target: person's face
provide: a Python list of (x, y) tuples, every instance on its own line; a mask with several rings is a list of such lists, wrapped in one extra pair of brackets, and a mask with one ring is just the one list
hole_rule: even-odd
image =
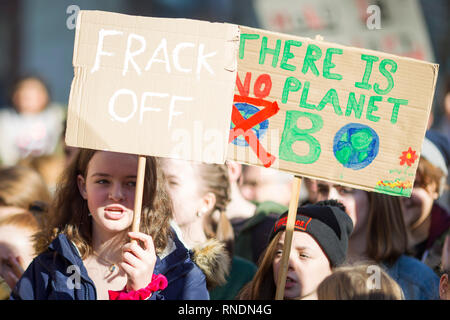
[(317, 201), (333, 199), (337, 200), (343, 203), (349, 216), (352, 220), (354, 228), (352, 235), (356, 235), (359, 231), (363, 231), (367, 224), (369, 213), (368, 195), (365, 191), (342, 186), (332, 184), (332, 183), (322, 181), (318, 181), (317, 184), (318, 190)]
[(135, 155), (100, 151), (94, 154), (89, 163), (87, 169), (86, 178), (78, 175), (78, 184), (80, 192), (83, 198), (87, 201), (90, 214), (91, 213), (95, 230), (108, 233), (115, 233), (126, 230), (131, 224), (133, 219), (136, 179), (138, 163), (138, 157)]
[(405, 208), (404, 213), (404, 218), (407, 228), (411, 228), (415, 223), (416, 221), (421, 220), (430, 214), (433, 204), (435, 197), (437, 197), (437, 194), (433, 186), (425, 186), (421, 183), (422, 179), (421, 178), (420, 173), (417, 173), (413, 189), (410, 198), (402, 197), (402, 200)]
[(242, 184), (240, 187), (241, 192), (244, 197), (248, 200), (252, 201), (256, 201), (257, 199), (257, 189), (259, 185), (261, 177), (261, 173), (260, 168), (253, 166), (248, 166), (243, 172), (243, 177)]
[(21, 268), (25, 270), (33, 259), (33, 252), (32, 233), (31, 231), (13, 226), (2, 226), (0, 229), (0, 275), (8, 284), (12, 289), (15, 285), (15, 281), (13, 279), (17, 276), (11, 276), (14, 274), (13, 267), (10, 260), (20, 257), (22, 263)]
[(198, 179), (193, 165), (189, 161), (170, 159), (165, 159), (163, 162), (162, 167), (166, 177), (168, 191), (173, 203), (174, 219), (178, 226), (182, 228), (192, 223), (198, 219), (197, 213), (204, 211), (202, 204), (202, 198), (199, 191)]
[(23, 81), (20, 85), (16, 92), (14, 93), (13, 100), (16, 108), (19, 113), (38, 113), (43, 110), (46, 106), (48, 102), (48, 94), (46, 89), (42, 83), (35, 79), (29, 79)]
[[(316, 298), (316, 290), (318, 286), (331, 272), (330, 264), (328, 259), (316, 241), (308, 233), (295, 231), (293, 234), (292, 243), (289, 257), (289, 261), (284, 296), (285, 299), (312, 299)], [(280, 269), (283, 246), (285, 238), (285, 232), (283, 232), (277, 245), (276, 254), (273, 263), (274, 280), (276, 285)]]

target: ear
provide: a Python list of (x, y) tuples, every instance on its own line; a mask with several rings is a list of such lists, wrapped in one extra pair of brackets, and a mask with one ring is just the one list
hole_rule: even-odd
[(77, 182), (78, 188), (80, 193), (83, 198), (83, 199), (87, 200), (87, 198), (86, 183), (84, 178), (80, 173), (77, 177)]
[(216, 197), (214, 193), (210, 192), (207, 192), (201, 199), (201, 205), (200, 210), (203, 210), (207, 212), (211, 212), (215, 206), (216, 202)]
[(227, 161), (226, 164), (228, 168), (228, 172), (229, 176), (231, 182), (238, 182), (239, 178), (241, 177), (242, 171), (242, 166), (241, 164), (234, 161)]

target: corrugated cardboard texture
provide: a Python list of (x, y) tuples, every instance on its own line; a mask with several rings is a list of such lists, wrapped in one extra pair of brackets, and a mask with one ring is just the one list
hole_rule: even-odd
[[(335, 44), (245, 27), (240, 27), (241, 41), (241, 55), (238, 60), (238, 74), (242, 89), (235, 88), (236, 99), (234, 105), (238, 110), (236, 101), (240, 101), (240, 113), (251, 112), (241, 117), (244, 121), (258, 110), (265, 108), (244, 95), (254, 98), (258, 95), (268, 104), (276, 102), (280, 110), (264, 124), (269, 126), (264, 133), (261, 127), (254, 127), (253, 132), (261, 131), (259, 141), (264, 149), (256, 152), (241, 139), (240, 143), (235, 140), (229, 144), (228, 158), (244, 163), (262, 166), (264, 150), (272, 154), (275, 160), (264, 165), (298, 175), (324, 180), (365, 190), (405, 196), (410, 196), (423, 140), (432, 103), (439, 65), (379, 52), (348, 47)], [(365, 98), (361, 115), (357, 117), (354, 110), (346, 114), (350, 94), (354, 96), (357, 104), (362, 94)], [(317, 75), (309, 67), (303, 71), (308, 49), (318, 55), (318, 50), (310, 45), (316, 45), (322, 54), (314, 63), (317, 69)], [(365, 82), (371, 88), (360, 88), (354, 85), (362, 81), (368, 59), (376, 60)], [(338, 53), (330, 54), (328, 68), (329, 75), (324, 76), (324, 62), (329, 48), (335, 48)], [(265, 92), (264, 77), (257, 81), (262, 74), (269, 74), (272, 84), (270, 93)], [(399, 105), (396, 117), (393, 103), (387, 100), (391, 98), (407, 100), (407, 105)], [(328, 93), (330, 98), (326, 105), (317, 107)], [(288, 84), (292, 90), (286, 95), (286, 85), (288, 77), (293, 77)], [(388, 91), (388, 79), (390, 75), (393, 80), (393, 88)], [(309, 82), (309, 90), (302, 104), (301, 99)], [(263, 62), (262, 46), (273, 50), (267, 50)], [(250, 84), (245, 84), (247, 73), (251, 73)], [(299, 41), (286, 48), (287, 40)], [(310, 147), (317, 152), (308, 158)], [(375, 82), (382, 91), (374, 92)], [(367, 129), (357, 128), (361, 125), (371, 127)], [(362, 55), (377, 57), (362, 59)], [(374, 107), (368, 108), (370, 98)], [(289, 112), (292, 119), (288, 120), (286, 116)], [(255, 102), (245, 106), (245, 101)], [(378, 141), (378, 148), (371, 141)], [(334, 88), (336, 95), (329, 90)], [(263, 44), (264, 36), (268, 42)], [(334, 97), (336, 104), (331, 104)], [(310, 119), (316, 121), (315, 126)], [(290, 127), (285, 127), (290, 122)]]
[(69, 102), (68, 123), (66, 143), (71, 146), (136, 154), (178, 158), (222, 164), (225, 160), (236, 72), (239, 31), (237, 26), (220, 23), (213, 23), (183, 19), (171, 19), (140, 17), (99, 11), (80, 11), (78, 16), (73, 58), (74, 74)]

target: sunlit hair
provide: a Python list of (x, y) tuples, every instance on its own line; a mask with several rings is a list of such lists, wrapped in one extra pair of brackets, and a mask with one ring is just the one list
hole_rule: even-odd
[(319, 285), (317, 289), (318, 300), (404, 300), (404, 296), (401, 288), (396, 281), (391, 278), (382, 268), (374, 264), (365, 263), (352, 266), (345, 266), (334, 269), (333, 273), (324, 279)]
[[(203, 195), (209, 192), (213, 193), (216, 199), (214, 207), (210, 215), (204, 218), (204, 227), (205, 233), (208, 238), (214, 238), (225, 243), (227, 250), (231, 256), (233, 255), (234, 235), (232, 226), (226, 215), (226, 208), (231, 199), (231, 190), (228, 173), (228, 169), (226, 165), (215, 164), (195, 163), (194, 168), (200, 180), (199, 187), (200, 194)], [(215, 217), (215, 213), (219, 213), (219, 217)]]
[(11, 226), (21, 229), (24, 229), (29, 231), (33, 234), (39, 232), (40, 228), (39, 224), (36, 218), (29, 212), (24, 211), (26, 212), (14, 214), (10, 216), (0, 219), (0, 227)]
[(368, 194), (369, 215), (366, 234), (367, 242), (366, 254), (368, 258), (378, 263), (382, 262), (393, 263), (403, 254), (407, 252), (407, 229), (404, 220), (403, 212), (404, 208), (402, 204), (401, 198), (380, 193), (370, 192)]
[(40, 174), (34, 170), (30, 168), (22, 166), (12, 166), (8, 167), (0, 168), (0, 206), (8, 206), (19, 207), (28, 210), (33, 203), (37, 201), (47, 203), (51, 202), (51, 195), (47, 186), (44, 180)]
[(274, 277), (273, 262), (277, 253), (278, 245), (281, 236), (285, 232), (278, 232), (269, 244), (259, 259), (258, 264), (258, 269), (251, 281), (245, 285), (238, 295), (238, 299), (243, 300), (272, 300), (275, 298), (276, 290), (276, 286)]
[[(57, 186), (55, 197), (50, 209), (51, 213), (48, 228), (37, 236), (36, 251), (39, 253), (45, 251), (50, 243), (59, 233), (63, 233), (76, 245), (83, 259), (92, 253), (92, 219), (89, 215), (88, 203), (80, 194), (77, 183), (77, 177), (80, 173), (86, 180), (88, 164), (97, 151), (88, 149), (80, 149), (76, 157), (64, 171)], [(151, 236), (158, 254), (166, 247), (170, 233), (170, 221), (172, 214), (172, 205), (165, 188), (164, 177), (156, 159), (152, 157), (146, 157), (144, 187), (140, 225), (140, 231)]]

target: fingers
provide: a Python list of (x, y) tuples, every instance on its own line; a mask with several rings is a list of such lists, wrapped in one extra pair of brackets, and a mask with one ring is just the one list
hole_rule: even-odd
[(151, 236), (140, 232), (129, 232), (128, 234), (131, 239), (134, 240), (141, 240), (144, 245), (144, 250), (154, 252), (154, 246), (153, 241)]

